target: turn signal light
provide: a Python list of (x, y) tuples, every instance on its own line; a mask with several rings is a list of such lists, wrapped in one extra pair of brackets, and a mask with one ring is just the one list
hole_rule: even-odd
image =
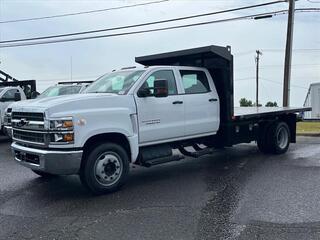
[(66, 134), (63, 135), (63, 140), (66, 142), (72, 142), (74, 139), (74, 134), (70, 133)]
[(72, 128), (73, 127), (73, 123), (71, 119), (70, 121), (63, 121), (63, 128)]

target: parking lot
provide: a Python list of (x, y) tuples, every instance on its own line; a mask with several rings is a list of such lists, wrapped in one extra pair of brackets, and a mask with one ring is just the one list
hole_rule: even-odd
[(260, 153), (254, 144), (245, 144), (226, 149), (209, 156), (198, 159), (189, 159), (148, 169), (139, 167), (132, 169), (129, 181), (118, 193), (101, 196), (93, 196), (84, 189), (76, 176), (70, 176), (47, 179), (41, 179), (29, 170), (20, 166), (13, 161), (10, 153), (9, 142), (0, 140), (0, 239), (291, 239), (320, 239), (320, 138), (298, 137), (298, 144), (292, 144), (289, 152), (285, 155), (267, 156)]

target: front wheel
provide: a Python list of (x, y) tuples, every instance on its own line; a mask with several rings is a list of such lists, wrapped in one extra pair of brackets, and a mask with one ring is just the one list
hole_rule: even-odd
[(129, 160), (128, 155), (124, 148), (117, 144), (111, 143), (103, 143), (90, 151), (86, 156), (82, 165), (80, 172), (80, 178), (83, 185), (96, 194), (101, 194), (106, 193), (113, 192), (119, 189), (125, 182), (129, 173)]

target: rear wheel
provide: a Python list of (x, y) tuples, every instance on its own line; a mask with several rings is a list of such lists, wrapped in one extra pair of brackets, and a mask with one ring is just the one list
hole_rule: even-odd
[(263, 129), (259, 135), (257, 142), (258, 147), (261, 152), (266, 153), (280, 154), (285, 153), (288, 149), (289, 148), (291, 135), (290, 134), (290, 130), (288, 126), (285, 122), (276, 122), (271, 125), (264, 128)]
[(117, 144), (109, 143), (104, 143), (91, 150), (83, 161), (84, 161), (81, 168), (80, 175), (81, 182), (91, 191), (96, 194), (100, 194), (112, 192), (118, 190), (125, 182), (127, 178), (129, 171), (129, 160), (128, 155), (124, 148)]
[(270, 146), (268, 143), (268, 135), (270, 127), (270, 125), (265, 125), (260, 131), (257, 141), (257, 145), (259, 149), (262, 153), (271, 153)]
[(270, 129), (269, 138), (270, 136), (270, 141), (269, 141), (271, 152), (275, 154), (280, 154), (284, 153), (288, 150), (290, 143), (291, 136), (290, 134), (290, 130), (288, 126), (285, 122), (278, 122)]

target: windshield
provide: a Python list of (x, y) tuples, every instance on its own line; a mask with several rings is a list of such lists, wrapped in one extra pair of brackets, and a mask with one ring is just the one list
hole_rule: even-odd
[(38, 96), (38, 98), (49, 97), (59, 96), (63, 95), (76, 94), (80, 92), (81, 88), (81, 86), (79, 85), (75, 85), (73, 86), (54, 86), (50, 87), (44, 91), (41, 95)]
[(85, 91), (87, 93), (107, 93), (124, 94), (133, 84), (142, 74), (146, 70), (136, 70), (134, 71), (130, 70), (132, 71), (127, 71), (113, 72), (109, 74), (103, 76), (90, 85)]

